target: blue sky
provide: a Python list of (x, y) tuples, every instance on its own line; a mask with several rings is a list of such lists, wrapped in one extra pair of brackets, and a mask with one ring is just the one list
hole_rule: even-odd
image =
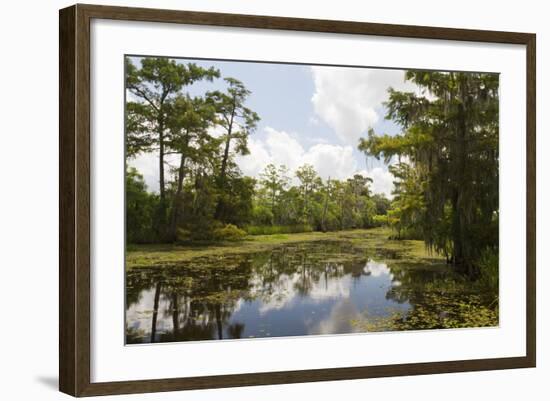
[[(317, 66), (249, 62), (176, 59), (182, 63), (192, 62), (204, 67), (214, 67), (220, 70), (222, 77), (232, 77), (240, 80), (252, 92), (245, 105), (258, 113), (261, 119), (256, 130), (249, 138), (250, 155), (237, 158), (238, 165), (245, 175), (257, 176), (268, 163), (288, 165), (292, 174), (296, 168), (305, 163), (312, 164), (323, 179), (331, 178), (345, 179), (358, 172), (374, 179), (372, 190), (390, 195), (392, 187), (392, 177), (383, 163), (370, 158), (367, 163), (365, 155), (357, 150), (358, 139), (365, 135), (370, 126), (378, 133), (396, 134), (400, 127), (384, 119), (385, 113), (383, 103), (387, 98), (388, 87), (403, 90), (416, 90), (412, 84), (404, 82), (404, 71), (365, 68)], [(143, 174), (150, 190), (158, 191), (158, 169), (154, 155), (144, 154), (130, 162)], [(222, 78), (211, 82), (200, 82), (185, 89), (192, 95), (201, 95), (210, 90), (224, 90), (226, 86)], [(139, 58), (133, 58), (134, 64), (139, 65)]]

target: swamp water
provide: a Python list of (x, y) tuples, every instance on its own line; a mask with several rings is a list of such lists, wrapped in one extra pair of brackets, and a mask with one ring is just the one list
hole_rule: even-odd
[[(245, 254), (207, 256), (165, 266), (140, 267), (126, 271), (126, 340), (128, 344), (144, 343), (352, 333), (372, 331), (487, 326), (498, 324), (498, 316), (486, 311), (481, 295), (469, 290), (465, 282), (440, 260), (404, 257), (401, 253), (383, 248), (366, 249), (351, 241), (316, 241), (282, 245), (269, 250)], [(482, 320), (467, 318), (478, 313), (487, 314)]]

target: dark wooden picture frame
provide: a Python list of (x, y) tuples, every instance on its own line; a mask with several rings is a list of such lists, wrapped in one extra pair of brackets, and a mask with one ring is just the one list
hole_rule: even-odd
[[(536, 84), (536, 34), (412, 26), (260, 16), (84, 5), (79, 4), (60, 10), (60, 68), (59, 72), (60, 92), (59, 117), (60, 128), (59, 205), (60, 226), (59, 359), (59, 387), (62, 392), (75, 396), (86, 396), (274, 384), (472, 371), (536, 367), (536, 272), (535, 261), (536, 239), (536, 149)], [(90, 173), (90, 23), (93, 18), (102, 19), (171, 23), (349, 34), (513, 44), (526, 45), (527, 99), (526, 139), (527, 144), (526, 289), (526, 356), (516, 357), (357, 367), (273, 372), (180, 378), (92, 383), (90, 378)]]

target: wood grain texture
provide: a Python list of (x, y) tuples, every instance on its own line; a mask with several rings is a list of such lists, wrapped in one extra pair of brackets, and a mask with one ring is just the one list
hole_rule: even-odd
[(509, 358), (440, 362), (361, 367), (306, 370), (276, 372), (183, 378), (97, 383), (92, 384), (81, 393), (82, 396), (94, 396), (112, 394), (122, 394), (171, 391), (249, 386), (328, 381), (361, 379), (372, 378), (460, 372), (520, 368), (532, 367), (525, 357)]
[(176, 23), (232, 27), (301, 31), (367, 35), (430, 39), (524, 44), (529, 40), (530, 34), (513, 32), (509, 32), (432, 27), (389, 24), (296, 18), (218, 13), (124, 7), (102, 6), (79, 4), (79, 9), (86, 13), (92, 18), (102, 18), (119, 20)]
[[(76, 5), (60, 11), (59, 21), (60, 31), (60, 101), (59, 105), (60, 133), (60, 192), (59, 196), (60, 236), (59, 350), (60, 354), (59, 385), (61, 391), (74, 396), (85, 396), (274, 384), (457, 372), (534, 367), (536, 362), (536, 274), (535, 261), (536, 239), (535, 227), (536, 211), (536, 164), (535, 160), (536, 134), (536, 39), (534, 34), (412, 26), (260, 16), (85, 5)], [(229, 375), (97, 383), (90, 383), (90, 105), (90, 22), (92, 18), (248, 28), (267, 29), (446, 40), (489, 42), (525, 45), (527, 50), (527, 255), (526, 265), (527, 293), (526, 356), (522, 357), (342, 368)]]
[(536, 367), (536, 36), (531, 34), (526, 44), (527, 48), (526, 72), (527, 104), (526, 138), (527, 144), (527, 174), (526, 178), (527, 186), (526, 203), (527, 207), (526, 228), (526, 286), (527, 299), (526, 306), (527, 359), (530, 361), (530, 366)]
[(60, 270), (59, 302), (60, 314), (60, 348), (59, 386), (60, 390), (71, 395), (77, 395), (90, 384), (90, 173), (89, 162), (90, 158), (89, 81), (89, 20), (85, 14), (79, 12), (78, 5), (60, 10), (59, 18), (60, 24), (60, 108), (60, 178)]
[(59, 359), (59, 389), (72, 395), (75, 391), (75, 373), (76, 365), (74, 357), (76, 348), (74, 327), (76, 322), (75, 303), (76, 299), (75, 288), (76, 267), (75, 258), (75, 205), (74, 201), (75, 185), (75, 122), (76, 116), (74, 112), (76, 99), (75, 82), (75, 38), (73, 34), (75, 27), (75, 7), (60, 11), (59, 60), (59, 153), (60, 157), (59, 164)]

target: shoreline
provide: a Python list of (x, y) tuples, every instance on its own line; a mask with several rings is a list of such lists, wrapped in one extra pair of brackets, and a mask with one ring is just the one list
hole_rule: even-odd
[(315, 232), (280, 234), (247, 236), (244, 240), (236, 242), (226, 242), (202, 245), (198, 244), (183, 245), (179, 244), (145, 244), (141, 245), (131, 244), (126, 249), (125, 256), (127, 269), (150, 267), (163, 267), (177, 263), (190, 261), (196, 258), (209, 257), (223, 258), (227, 256), (267, 251), (277, 247), (289, 244), (309, 242), (338, 241), (350, 241), (354, 247), (361, 249), (383, 249), (387, 251), (394, 251), (415, 259), (444, 260), (439, 256), (428, 252), (422, 240), (393, 240), (388, 238), (391, 233), (391, 229), (384, 227), (367, 229), (358, 229), (328, 232)]

